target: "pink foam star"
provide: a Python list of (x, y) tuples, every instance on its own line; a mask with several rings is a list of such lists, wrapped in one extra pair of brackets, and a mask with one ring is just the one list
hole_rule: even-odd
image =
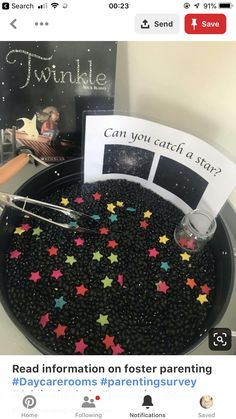
[(35, 272), (31, 272), (31, 277), (30, 275), (29, 280), (33, 280), (31, 281), (36, 282), (41, 279), (41, 277), (39, 271)]
[(121, 346), (120, 344), (116, 344), (118, 345), (114, 345), (111, 347), (112, 351), (112, 355), (118, 355), (124, 352), (124, 350)]
[(187, 240), (183, 238), (180, 238), (178, 241), (179, 245), (183, 247), (186, 247), (187, 245)]
[(82, 204), (84, 201), (85, 200), (81, 197), (78, 197), (74, 199), (74, 203), (75, 202), (79, 204)]
[(100, 199), (102, 195), (97, 192), (93, 194), (93, 197), (95, 201), (100, 200)]
[(169, 288), (169, 286), (164, 282), (166, 281), (161, 282), (163, 281), (159, 281), (156, 285), (157, 286), (157, 290), (160, 292), (162, 292), (166, 294), (166, 293)]
[(206, 284), (204, 285), (202, 285), (200, 286), (202, 293), (209, 295), (209, 294), (211, 290), (211, 288)]
[(48, 324), (49, 320), (49, 313), (45, 313), (47, 314), (42, 315), (39, 322), (39, 325), (43, 327), (43, 328)]
[(119, 273), (117, 281), (121, 287), (122, 285), (123, 287), (124, 277), (124, 276), (120, 274)]
[(109, 233), (109, 229), (105, 227), (103, 227), (99, 229), (100, 234), (103, 235), (107, 235)]
[(31, 226), (30, 225), (26, 223), (27, 224), (22, 224), (21, 227), (23, 230), (27, 232), (27, 231), (31, 229)]
[(10, 252), (10, 259), (18, 259), (18, 258), (21, 254), (21, 252), (16, 249), (16, 250)]
[(148, 251), (149, 253), (149, 257), (155, 257), (156, 259), (156, 257), (159, 253), (159, 251), (155, 248), (150, 249)]
[(189, 249), (194, 250), (196, 246), (195, 247), (195, 243), (194, 239), (189, 239), (191, 240), (186, 241), (186, 247)]
[(76, 353), (80, 352), (78, 353), (84, 354), (85, 349), (89, 346), (88, 345), (84, 343), (83, 337), (81, 340), (80, 338), (80, 341), (75, 342), (75, 345), (76, 347), (74, 352)]
[(76, 242), (76, 246), (83, 246), (84, 244), (84, 239), (82, 239), (79, 237), (75, 239), (74, 240), (75, 244)]
[(63, 276), (63, 272), (62, 274), (61, 270), (53, 270), (52, 274), (51, 275), (52, 278), (58, 279)]
[(142, 228), (146, 230), (149, 224), (144, 220), (142, 221), (140, 221), (140, 228)]

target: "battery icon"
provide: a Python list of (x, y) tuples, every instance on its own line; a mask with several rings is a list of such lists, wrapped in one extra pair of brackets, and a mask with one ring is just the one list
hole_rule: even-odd
[(234, 6), (233, 5), (232, 3), (227, 3), (223, 2), (225, 3), (219, 3), (219, 8), (226, 9), (230, 9)]

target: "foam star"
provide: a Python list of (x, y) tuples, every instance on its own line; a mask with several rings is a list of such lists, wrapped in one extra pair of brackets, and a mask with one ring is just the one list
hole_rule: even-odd
[(84, 244), (84, 239), (82, 239), (79, 237), (75, 239), (74, 240), (75, 244), (76, 242), (76, 246), (80, 247), (78, 246), (83, 246)]
[(166, 294), (166, 293), (169, 288), (169, 286), (164, 282), (166, 281), (158, 281), (160, 282), (156, 283), (157, 291), (162, 292)]
[(70, 203), (69, 202), (68, 198), (66, 198), (62, 197), (60, 203), (65, 206), (66, 206)]
[(96, 214), (94, 214), (90, 217), (96, 221), (99, 221), (100, 220), (100, 216)]
[(180, 246), (185, 248), (186, 246), (187, 248), (187, 240), (182, 237), (182, 238), (179, 239), (178, 242)]
[(58, 279), (63, 276), (63, 272), (62, 274), (61, 270), (53, 270), (52, 274), (51, 275), (52, 278)]
[(97, 252), (95, 252), (94, 251), (92, 260), (96, 260), (100, 262), (100, 261), (103, 256), (98, 250)]
[(84, 201), (85, 200), (81, 197), (78, 197), (74, 199), (74, 202), (78, 204), (82, 204)]
[(169, 240), (169, 238), (165, 235), (159, 237), (159, 242), (163, 244), (166, 244)]
[(123, 286), (124, 278), (124, 276), (120, 274), (119, 274), (117, 279), (117, 283), (118, 282), (120, 286)]
[(71, 256), (67, 256), (66, 259), (65, 263), (67, 263), (71, 265), (71, 267), (74, 263), (78, 262), (77, 261), (73, 255)]
[(102, 280), (101, 281), (103, 284), (104, 288), (111, 287), (113, 280), (114, 279), (112, 279), (107, 276)]
[(112, 214), (107, 218), (109, 218), (111, 222), (113, 222), (117, 221), (118, 217), (116, 214)]
[(99, 229), (100, 234), (103, 235), (107, 235), (109, 233), (109, 229), (104, 227), (103, 227)]
[(16, 250), (10, 252), (10, 259), (18, 259), (19, 257), (19, 255), (20, 257), (22, 253), (16, 249)]
[(71, 221), (68, 223), (71, 228), (73, 228), (77, 229), (78, 227), (78, 223), (74, 221)]
[(33, 231), (32, 235), (35, 236), (40, 236), (40, 235), (43, 231), (43, 230), (39, 228), (41, 227), (36, 227), (38, 228), (34, 228)]
[(47, 314), (42, 315), (39, 321), (39, 325), (43, 327), (43, 328), (48, 324), (49, 320), (49, 313), (45, 313)]
[(192, 278), (187, 278), (186, 285), (188, 285), (192, 290), (196, 285), (197, 287), (197, 285), (194, 279)]
[(111, 253), (109, 257), (107, 257), (110, 261), (112, 265), (114, 262), (118, 262), (118, 255), (116, 255), (112, 253)]
[(118, 207), (123, 207), (124, 206), (124, 202), (122, 201), (117, 201), (116, 204)]
[(125, 211), (132, 212), (136, 212), (136, 208), (130, 207), (129, 207), (125, 209), (127, 210)]
[(98, 319), (95, 321), (97, 322), (102, 326), (107, 325), (105, 324), (109, 324), (108, 317), (108, 315), (106, 315), (100, 314)]
[(30, 280), (36, 283), (37, 281), (41, 279), (41, 277), (39, 271), (35, 272), (31, 272), (31, 276), (29, 277), (29, 281)]
[(198, 300), (201, 304), (205, 304), (203, 303), (208, 302), (207, 295), (205, 294), (199, 294), (199, 296), (195, 299)]
[(95, 201), (100, 200), (102, 195), (97, 192), (92, 195)]
[(65, 335), (65, 332), (67, 328), (67, 326), (64, 326), (59, 323), (55, 330), (54, 331), (56, 334), (57, 338), (58, 338)]
[(59, 297), (61, 298), (55, 298), (55, 308), (59, 308), (62, 309), (63, 307), (67, 302), (65, 301), (63, 296)]
[(114, 209), (117, 207), (112, 203), (109, 204), (107, 204), (107, 210), (113, 213), (115, 213)]
[(180, 255), (180, 256), (184, 262), (186, 259), (186, 261), (190, 261), (189, 260), (191, 256), (187, 253), (185, 252), (181, 254)]
[(21, 227), (23, 230), (27, 232), (28, 231), (32, 228), (31, 227), (29, 224), (25, 223), (26, 224), (22, 224)]
[(144, 212), (144, 218), (150, 218), (152, 214), (152, 212), (151, 212), (148, 210)]
[(189, 239), (191, 240), (186, 241), (186, 247), (191, 250), (194, 250), (196, 246), (195, 243), (194, 239)]
[(77, 295), (81, 295), (84, 296), (87, 291), (88, 293), (88, 289), (84, 286), (84, 284), (79, 285), (81, 286), (76, 286), (76, 291)]
[(148, 229), (147, 228), (149, 224), (144, 220), (142, 221), (140, 221), (140, 227), (144, 229)]
[(124, 350), (121, 346), (120, 344), (116, 344), (118, 345), (114, 345), (111, 347), (112, 351), (112, 355), (118, 355), (124, 352)]
[(50, 247), (52, 248), (47, 249), (49, 253), (49, 256), (56, 256), (58, 251), (58, 248), (54, 246)]
[(207, 284), (203, 284), (205, 285), (200, 286), (202, 293), (205, 294), (209, 295), (209, 294), (211, 290), (211, 289)]
[(161, 267), (160, 268), (164, 270), (165, 270), (166, 273), (170, 268), (169, 264), (167, 263), (169, 262), (161, 262)]
[(25, 230), (21, 227), (16, 227), (14, 233), (15, 234), (21, 235), (21, 234), (25, 233)]
[(149, 253), (149, 257), (155, 257), (156, 259), (156, 257), (159, 253), (159, 251), (155, 248), (150, 249), (148, 251)]
[(106, 335), (103, 341), (102, 341), (104, 344), (106, 348), (107, 349), (108, 349), (112, 346), (114, 346), (114, 338), (116, 337), (112, 336)]
[(75, 351), (73, 352), (78, 353), (84, 354), (85, 349), (89, 346), (86, 344), (85, 343), (83, 339), (83, 338), (79, 340), (80, 341), (75, 342)]
[(108, 241), (107, 247), (113, 248), (113, 249), (117, 247), (118, 245), (118, 243), (114, 240), (110, 240), (112, 241)]

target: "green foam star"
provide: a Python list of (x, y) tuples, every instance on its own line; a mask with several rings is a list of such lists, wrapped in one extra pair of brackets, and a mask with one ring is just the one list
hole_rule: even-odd
[(43, 230), (39, 228), (41, 227), (36, 227), (38, 228), (34, 228), (33, 231), (32, 235), (35, 236), (40, 236), (40, 235), (43, 231)]
[(103, 283), (104, 287), (104, 288), (111, 287), (111, 285), (113, 281), (113, 279), (112, 279), (107, 276), (101, 281)]
[(118, 217), (116, 214), (112, 214), (107, 218), (109, 218), (111, 222), (117, 221)]
[(100, 220), (100, 216), (98, 214), (94, 214), (90, 217), (96, 221), (99, 221)]
[(73, 257), (75, 256), (67, 256), (65, 263), (67, 263), (71, 265), (71, 266), (76, 262), (78, 261)]
[(118, 255), (116, 255), (112, 253), (111, 253), (109, 257), (107, 258), (110, 260), (111, 264), (115, 262), (118, 262)]
[(108, 317), (108, 315), (106, 315), (100, 314), (98, 319), (97, 320), (98, 323), (102, 325), (100, 326), (103, 326), (107, 324), (109, 324)]
[(98, 251), (93, 253), (93, 257), (92, 260), (96, 260), (100, 262), (100, 259), (104, 256)]
[(55, 308), (59, 308), (62, 309), (63, 307), (67, 302), (65, 301), (63, 296), (57, 299), (56, 297), (55, 302)]
[(167, 263), (169, 262), (161, 262), (161, 269), (165, 270), (167, 272), (170, 268), (169, 264)]

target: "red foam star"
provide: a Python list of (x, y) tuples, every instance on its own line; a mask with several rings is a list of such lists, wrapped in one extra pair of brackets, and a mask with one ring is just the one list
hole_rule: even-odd
[(16, 249), (16, 250), (10, 252), (10, 259), (18, 259), (18, 258), (21, 254), (21, 252)]
[(76, 291), (77, 295), (82, 295), (83, 297), (88, 290), (84, 285), (84, 284), (79, 285), (81, 286), (76, 286)]
[(196, 246), (195, 247), (195, 243), (194, 239), (189, 239), (191, 240), (186, 241), (186, 247), (189, 249), (194, 250)]
[(61, 337), (59, 336), (64, 336), (65, 334), (65, 332), (67, 328), (67, 326), (64, 326), (59, 323), (56, 329), (54, 329), (54, 331), (56, 334), (57, 338)]
[(186, 285), (188, 285), (192, 290), (196, 285), (197, 287), (197, 285), (194, 279), (192, 278), (187, 278)]
[(29, 280), (33, 280), (31, 281), (36, 282), (41, 279), (41, 277), (39, 271), (35, 272), (31, 272), (31, 277), (30, 275)]
[(61, 270), (53, 270), (52, 274), (51, 275), (52, 278), (58, 279), (63, 276), (63, 272), (62, 274)]
[(155, 257), (156, 259), (156, 257), (159, 253), (159, 251), (155, 248), (150, 249), (148, 251), (149, 253), (149, 257)]
[(75, 342), (75, 345), (76, 347), (74, 352), (76, 353), (80, 352), (78, 353), (84, 354), (85, 349), (89, 346), (88, 345), (84, 343), (83, 337), (82, 339), (78, 340), (80, 341)]
[(150, 225), (144, 220), (142, 221), (140, 221), (140, 227), (144, 229), (148, 229), (146, 228)]
[(95, 201), (100, 200), (100, 199), (102, 195), (97, 192), (92, 195)]
[(49, 320), (49, 313), (45, 313), (47, 314), (42, 315), (39, 321), (39, 325), (43, 327), (43, 328), (48, 324)]
[(50, 247), (52, 248), (47, 249), (49, 253), (49, 256), (56, 256), (58, 251), (58, 248), (54, 246)]
[(81, 197), (78, 197), (74, 199), (74, 203), (75, 202), (78, 204), (82, 204), (84, 201), (85, 200)]
[(121, 346), (120, 344), (116, 344), (118, 345), (114, 345), (111, 347), (112, 351), (112, 355), (118, 355), (124, 352), (124, 350)]
[(113, 248), (113, 249), (118, 246), (118, 243), (114, 240), (110, 240), (112, 241), (108, 241), (107, 247)]
[(99, 229), (100, 234), (103, 235), (107, 235), (109, 233), (109, 229), (104, 227), (103, 227)]
[(106, 335), (103, 341), (104, 345), (105, 345), (106, 349), (108, 349), (113, 346), (114, 346), (114, 338), (116, 337), (112, 336)]
[(26, 223), (27, 224), (22, 224), (21, 227), (23, 230), (27, 232), (27, 231), (31, 229), (31, 226), (30, 225)]
[(76, 246), (83, 246), (84, 244), (84, 239), (82, 239), (79, 237), (75, 239), (74, 240), (75, 244), (76, 242)]
[(182, 247), (186, 247), (187, 245), (187, 240), (183, 238), (180, 238), (178, 241), (179, 245)]
[(207, 284), (203, 284), (205, 285), (200, 286), (202, 293), (205, 294), (209, 295), (209, 294), (211, 290), (210, 286), (209, 288)]
[(156, 284), (157, 288), (157, 291), (162, 292), (166, 294), (166, 293), (169, 288), (169, 287), (164, 280), (163, 282), (161, 281), (160, 281)]
[(119, 274), (118, 277), (117, 282), (118, 282), (120, 286), (124, 286), (123, 285), (124, 278), (123, 275)]

